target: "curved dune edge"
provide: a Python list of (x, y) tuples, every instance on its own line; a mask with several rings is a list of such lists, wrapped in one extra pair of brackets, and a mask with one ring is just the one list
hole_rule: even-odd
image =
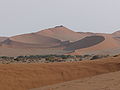
[(72, 81), (64, 83), (54, 85), (45, 87), (38, 89), (31, 89), (34, 90), (120, 90), (120, 77), (119, 79), (120, 75), (120, 70), (119, 72), (115, 72), (107, 74), (100, 75), (89, 78), (84, 78), (86, 79)]
[[(47, 49), (47, 48), (50, 48), (54, 46), (59, 45), (61, 42), (54, 42), (54, 43), (49, 43), (49, 42), (48, 43), (39, 43), (39, 44), (34, 44), (34, 43), (32, 44), (32, 43), (17, 42), (17, 41), (14, 41), (10, 39), (9, 38), (5, 40), (3, 42), (0, 42), (0, 45), (1, 47), (16, 48), (17, 49), (17, 48), (24, 48), (25, 50), (26, 48), (46, 48)], [(49, 43), (49, 44), (48, 44)]]
[(28, 34), (24, 34), (11, 37), (10, 36), (10, 40), (23, 43), (34, 44), (52, 44), (50, 43), (54, 44), (62, 42), (61, 41), (57, 39), (51, 37), (40, 35), (36, 33), (32, 33)]
[(74, 50), (86, 48), (91, 47), (100, 43), (104, 41), (106, 39), (102, 36), (89, 36), (87, 37), (86, 37), (78, 41), (70, 43), (71, 44), (66, 45), (65, 51), (66, 50)]
[(111, 49), (120, 48), (120, 45), (117, 40), (114, 39), (112, 35), (106, 34), (102, 34), (100, 35), (105, 37), (105, 40), (102, 42), (98, 44), (91, 47), (80, 49), (74, 51), (76, 52), (70, 53), (68, 54), (74, 55), (78, 55), (83, 54), (89, 52), (99, 51), (107, 49)]
[(78, 33), (71, 30), (63, 26), (56, 26), (58, 27), (46, 29), (41, 31), (37, 32), (37, 34), (46, 36), (50, 37), (55, 38), (62, 41), (73, 41), (71, 42), (77, 41), (87, 36), (90, 36), (94, 34), (92, 33)]

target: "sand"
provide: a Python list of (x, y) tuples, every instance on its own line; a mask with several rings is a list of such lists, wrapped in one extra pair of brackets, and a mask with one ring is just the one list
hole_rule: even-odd
[(89, 77), (101, 74), (118, 71), (120, 70), (120, 57), (110, 57), (112, 58), (102, 59), (103, 60), (89, 61), (74, 62), (64, 63), (56, 63), (38, 64), (14, 64), (0, 65), (0, 89), (3, 90), (28, 90), (33, 88), (37, 88), (49, 85), (60, 83), (73, 80), (81, 79), (87, 77)]
[(64, 83), (54, 85), (50, 86), (48, 86), (36, 89), (30, 89), (33, 90), (120, 90), (120, 71), (118, 72), (117, 72), (106, 74), (96, 76), (83, 79), (79, 80), (72, 81)]
[[(120, 50), (117, 50), (117, 53), (116, 52), (115, 50), (119, 48), (120, 48), (120, 44), (118, 38), (117, 39), (113, 37), (113, 34), (94, 33), (80, 32), (75, 32), (63, 26), (58, 26), (56, 27), (47, 29), (37, 32), (25, 34), (13, 36), (8, 38), (9, 39), (0, 39), (0, 41), (3, 40), (0, 44), (0, 56), (9, 56), (29, 55), (36, 55), (55, 54), (68, 54), (73, 55), (90, 54), (109, 54), (109, 55), (120, 53)], [(55, 50), (50, 50), (53, 49)], [(12, 51), (12, 55), (11, 53)], [(22, 55), (21, 53), (22, 51)]]
[(38, 32), (36, 33), (38, 34), (50, 37), (55, 38), (62, 41), (71, 41), (72, 42), (77, 41), (84, 38), (84, 37), (94, 35), (91, 33), (78, 33), (71, 30), (70, 29), (63, 26), (62, 27), (58, 27), (46, 29)]
[[(90, 47), (78, 49), (74, 51), (76, 52), (71, 53), (72, 55), (76, 55), (88, 53), (90, 54), (91, 52), (100, 51), (102, 52), (100, 53), (104, 53), (103, 50), (110, 50), (118, 48), (120, 48), (120, 43), (118, 43), (119, 41), (113, 38), (114, 37), (110, 34), (98, 34), (104, 37), (106, 39), (100, 43), (97, 44)], [(113, 51), (113, 53), (114, 53), (114, 52)], [(95, 54), (95, 53), (94, 52), (94, 54)], [(109, 54), (109, 53), (108, 52), (108, 54)]]
[(91, 46), (98, 45), (100, 43), (101, 43), (106, 39), (102, 36), (89, 36), (87, 37), (86, 37), (82, 39), (75, 42), (73, 42), (67, 45), (66, 46), (65, 50), (76, 50), (86, 48), (93, 47)]
[(1, 42), (7, 39), (7, 37), (0, 37), (0, 42)]

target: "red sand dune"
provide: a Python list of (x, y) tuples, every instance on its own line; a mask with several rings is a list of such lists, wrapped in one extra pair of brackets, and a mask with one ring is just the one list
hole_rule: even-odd
[[(32, 44), (33, 43), (29, 44), (31, 43), (25, 43), (21, 42), (13, 41), (9, 39), (7, 39), (2, 42), (0, 44), (1, 47), (14, 48), (24, 48), (22, 49), (31, 48), (49, 48), (60, 44), (60, 42), (55, 44), (56, 43), (48, 43), (50, 44), (46, 43)], [(52, 41), (51, 40), (51, 42), (52, 42)]]
[(0, 42), (1, 42), (7, 39), (7, 37), (0, 37)]
[(41, 44), (48, 43), (46, 44), (53, 43), (58, 43), (61, 41), (50, 37), (45, 36), (36, 34), (37, 33), (31, 33), (29, 34), (28, 34), (19, 35), (15, 36), (9, 38), (14, 41), (26, 43), (33, 44)]
[(89, 52), (89, 53), (92, 52), (105, 50), (110, 49), (108, 50), (112, 49), (111, 50), (116, 48), (120, 48), (120, 42), (119, 44), (118, 40), (114, 39), (112, 35), (108, 34), (98, 34), (104, 37), (106, 39), (100, 43), (96, 45), (91, 46), (91, 47), (79, 49), (72, 53), (70, 54), (83, 54)]
[[(24, 34), (11, 37), (10, 38), (6, 40), (1, 42), (0, 45), (0, 56), (3, 55), (7, 56), (9, 55), (14, 55), (12, 56), (18, 55), (21, 53), (18, 51), (23, 51), (23, 54), (21, 55), (29, 55), (34, 54), (32, 55), (39, 54), (73, 54), (71, 55), (89, 54), (93, 53), (93, 54), (97, 52), (97, 54), (101, 54), (101, 53), (105, 54), (104, 50), (108, 50), (111, 52), (107, 52), (107, 54), (111, 54), (115, 53), (116, 54), (120, 52), (120, 50), (116, 51), (118, 52), (113, 52), (112, 53), (113, 49), (117, 49), (120, 48), (120, 40), (119, 38), (115, 38), (113, 34), (92, 33), (88, 32), (84, 33), (85, 32), (75, 32), (63, 26), (56, 26), (55, 28), (51, 28), (34, 33)], [(14, 53), (12, 54), (11, 54), (9, 50), (12, 50), (10, 51)], [(1, 52), (4, 48), (5, 50)], [(55, 50), (50, 50), (50, 49), (54, 49)], [(69, 53), (72, 52), (74, 53)], [(24, 47), (24, 51), (23, 49)]]
[(117, 31), (111, 34), (115, 37), (120, 37), (120, 30), (118, 31)]
[(47, 36), (58, 39), (62, 41), (73, 41), (71, 42), (79, 40), (87, 36), (90, 36), (92, 34), (88, 33), (78, 33), (71, 30), (63, 26), (56, 26), (58, 27), (46, 29), (38, 32), (37, 33), (41, 35)]

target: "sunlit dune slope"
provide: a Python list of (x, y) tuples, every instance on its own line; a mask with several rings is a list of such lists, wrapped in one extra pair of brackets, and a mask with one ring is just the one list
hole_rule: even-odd
[(90, 36), (92, 34), (90, 33), (78, 33), (71, 30), (63, 26), (56, 26), (58, 27), (46, 29), (38, 32), (36, 33), (42, 35), (47, 36), (58, 39), (62, 41), (73, 41), (71, 42), (79, 40), (87, 36)]
[(16, 48), (16, 49), (19, 48), (25, 48), (23, 49), (30, 48), (48, 48), (53, 47), (57, 45), (60, 45), (61, 42), (59, 40), (57, 41), (49, 41), (51, 42), (43, 41), (42, 43), (42, 41), (37, 44), (32, 43), (34, 44), (31, 43), (27, 43), (14, 41), (10, 39), (7, 39), (2, 42), (0, 44), (1, 47)]
[(120, 43), (118, 42), (119, 41), (114, 38), (113, 37), (112, 35), (108, 34), (98, 34), (104, 37), (106, 39), (100, 43), (97, 44), (90, 47), (86, 48), (79, 49), (72, 53), (73, 54), (82, 54), (94, 52), (99, 51), (103, 52), (102, 51), (104, 52), (104, 50), (111, 50), (116, 48), (120, 48)]
[(24, 34), (11, 37), (10, 39), (14, 41), (26, 43), (31, 44), (49, 44), (54, 43), (52, 44), (57, 43), (58, 43), (61, 41), (50, 37), (45, 36), (36, 34), (37, 33), (31, 33), (29, 34)]

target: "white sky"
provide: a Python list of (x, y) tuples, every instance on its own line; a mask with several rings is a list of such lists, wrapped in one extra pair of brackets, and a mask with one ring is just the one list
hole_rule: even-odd
[(120, 29), (120, 0), (0, 0), (0, 36), (10, 36), (23, 33), (32, 32), (38, 31), (43, 29), (53, 27), (57, 25), (63, 25), (75, 31), (81, 32), (79, 31), (96, 32), (105, 32), (110, 33)]

